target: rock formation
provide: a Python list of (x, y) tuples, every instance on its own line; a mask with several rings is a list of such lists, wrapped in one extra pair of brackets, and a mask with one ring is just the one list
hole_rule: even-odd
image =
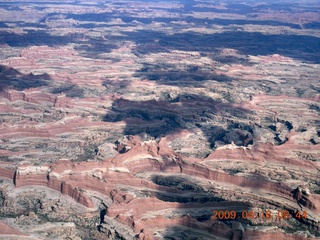
[(134, 1), (121, 4), (115, 2), (47, 1), (37, 3), (26, 1), (4, 1), (0, 6), (0, 239), (302, 239), (315, 239), (320, 237), (320, 117), (320, 87), (319, 4), (313, 3), (312, 12), (307, 2), (285, 6), (272, 3), (190, 2)]

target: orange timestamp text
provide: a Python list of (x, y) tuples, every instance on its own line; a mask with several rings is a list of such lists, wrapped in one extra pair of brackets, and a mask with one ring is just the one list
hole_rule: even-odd
[(260, 218), (261, 219), (276, 219), (280, 220), (284, 219), (286, 220), (292, 217), (296, 218), (297, 219), (306, 219), (307, 217), (307, 212), (305, 211), (299, 211), (299, 210), (294, 213), (291, 213), (287, 210), (279, 210), (275, 213), (270, 211), (271, 210), (263, 210), (259, 212), (257, 212), (250, 210), (244, 210), (240, 212), (236, 212), (235, 210), (214, 210), (211, 219), (216, 220), (230, 220), (241, 219), (245, 220), (256, 219)]

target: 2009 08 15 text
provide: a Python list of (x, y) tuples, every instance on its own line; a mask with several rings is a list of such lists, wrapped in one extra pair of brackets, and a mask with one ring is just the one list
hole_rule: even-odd
[(286, 220), (292, 217), (296, 218), (297, 219), (303, 219), (307, 218), (307, 212), (298, 210), (296, 211), (297, 212), (291, 213), (287, 210), (278, 210), (276, 214), (272, 213), (272, 211), (270, 210), (264, 210), (259, 212), (255, 212), (251, 210), (244, 210), (240, 212), (236, 212), (235, 210), (214, 210), (211, 219), (218, 220), (225, 220), (246, 219), (255, 219), (259, 218), (264, 219), (280, 219), (278, 220), (284, 219)]

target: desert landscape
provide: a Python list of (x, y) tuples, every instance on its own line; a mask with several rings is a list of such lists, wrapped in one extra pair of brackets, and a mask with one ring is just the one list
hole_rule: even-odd
[(45, 239), (123, 239), (215, 239), (219, 240), (266, 239), (320, 239), (320, 2), (311, 0), (303, 1), (239, 1), (179, 0), (175, 1), (127, 0), (116, 1), (54, 0), (2, 0), (0, 6), (0, 239), (10, 240)]

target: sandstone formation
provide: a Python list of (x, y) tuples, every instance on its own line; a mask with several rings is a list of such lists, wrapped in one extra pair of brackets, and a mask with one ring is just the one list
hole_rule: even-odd
[[(0, 7), (0, 239), (302, 239), (316, 239), (320, 237), (320, 61), (319, 4), (313, 3), (312, 11), (308, 1), (289, 5), (272, 3), (183, 1), (170, 2), (132, 1), (120, 3), (116, 1), (50, 1), (36, 3), (28, 1), (2, 1)], [(216, 211), (237, 213), (233, 220), (226, 215), (214, 218)]]

